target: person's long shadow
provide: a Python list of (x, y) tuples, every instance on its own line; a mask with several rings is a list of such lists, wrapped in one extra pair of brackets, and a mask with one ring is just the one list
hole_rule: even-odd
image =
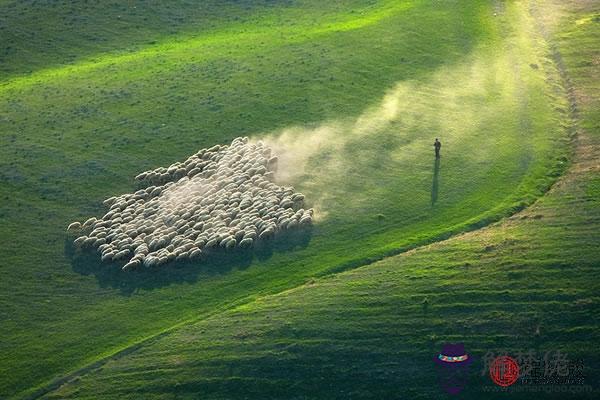
[(209, 252), (201, 260), (172, 262), (156, 268), (139, 268), (133, 271), (121, 271), (122, 263), (109, 263), (101, 262), (99, 254), (94, 249), (77, 249), (73, 243), (73, 237), (66, 237), (65, 242), (65, 254), (71, 261), (73, 271), (83, 275), (94, 275), (100, 287), (108, 287), (118, 289), (124, 296), (129, 296), (139, 289), (151, 290), (173, 284), (197, 282), (202, 277), (217, 275), (227, 273), (235, 269), (244, 269), (251, 265), (255, 260), (262, 261), (270, 258), (274, 252), (287, 252), (308, 246), (312, 235), (312, 228), (289, 231), (283, 231), (273, 240), (257, 241), (254, 247), (249, 249), (243, 249), (237, 248), (231, 251), (217, 248)]
[(437, 201), (438, 198), (439, 184), (440, 159), (436, 157), (435, 160), (434, 164), (433, 177), (431, 195), (431, 206), (433, 207)]

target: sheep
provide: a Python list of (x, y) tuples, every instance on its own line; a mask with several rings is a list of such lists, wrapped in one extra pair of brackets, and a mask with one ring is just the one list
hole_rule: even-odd
[(312, 224), (312, 218), (310, 214), (306, 214), (308, 215), (304, 215), (299, 221), (299, 224), (303, 226), (307, 226)]
[(246, 237), (239, 242), (239, 247), (244, 248), (248, 248), (252, 246), (254, 240), (252, 239), (254, 238)]
[(125, 249), (116, 253), (113, 257), (114, 260), (118, 260), (123, 258), (129, 255), (130, 251), (129, 249)]
[(81, 230), (82, 226), (80, 222), (74, 222), (70, 224), (69, 224), (67, 228), (67, 232), (70, 232), (77, 231)]
[(110, 244), (106, 243), (102, 244), (100, 244), (97, 248), (100, 253), (102, 253), (105, 249), (110, 247)]
[(84, 229), (88, 228), (93, 227), (93, 226), (97, 219), (95, 217), (91, 217), (83, 223), (82, 228)]
[(77, 247), (81, 247), (86, 239), (87, 239), (87, 236), (83, 236), (76, 238), (73, 243)]
[(129, 269), (134, 269), (138, 267), (141, 263), (138, 259), (127, 262), (122, 268), (123, 271), (125, 271)]
[(98, 238), (92, 243), (93, 247), (99, 247), (101, 245), (106, 244), (106, 239), (104, 238)]
[(132, 193), (110, 197), (102, 203), (110, 209), (101, 219), (91, 218), (82, 224), (75, 222), (67, 227), (68, 232), (84, 229), (88, 236), (81, 236), (73, 241), (76, 246), (88, 246), (97, 248), (103, 261), (124, 260), (123, 270), (134, 269), (139, 266), (154, 267), (178, 259), (198, 258), (204, 249), (218, 246), (230, 251), (237, 246), (244, 248), (253, 246), (256, 240), (273, 238), (279, 231), (312, 225), (313, 210), (303, 210), (305, 196), (290, 186), (282, 187), (274, 183), (278, 160), (269, 147), (260, 142), (252, 143), (246, 138), (236, 138), (227, 146), (216, 145), (208, 149), (202, 149), (183, 161), (140, 173), (135, 178), (146, 187)]
[(216, 238), (211, 238), (213, 239), (208, 240), (206, 244), (204, 245), (208, 248), (215, 247), (218, 243), (218, 242)]
[(190, 251), (189, 256), (191, 259), (195, 259), (199, 258), (202, 254), (202, 251), (198, 248), (194, 248), (194, 249)]
[(266, 229), (260, 233), (259, 238), (259, 239), (263, 240), (270, 239), (273, 235), (274, 233), (275, 232), (269, 229)]
[(134, 253), (137, 255), (146, 255), (149, 253), (149, 249), (147, 245), (145, 243), (140, 245), (135, 248)]
[(150, 268), (155, 266), (158, 260), (158, 258), (154, 256), (149, 256), (144, 259), (143, 264), (146, 267)]
[(93, 237), (88, 237), (82, 242), (82, 246), (85, 247), (91, 246), (96, 240), (98, 238), (91, 236)]

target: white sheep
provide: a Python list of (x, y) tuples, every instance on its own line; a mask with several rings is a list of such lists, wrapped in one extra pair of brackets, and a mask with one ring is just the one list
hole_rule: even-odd
[(67, 232), (70, 232), (77, 231), (81, 230), (82, 226), (80, 222), (74, 222), (70, 224), (69, 225), (67, 228)]
[(281, 187), (273, 182), (278, 160), (268, 147), (261, 142), (254, 144), (249, 142), (248, 138), (235, 138), (229, 146), (216, 145), (209, 149), (203, 149), (181, 162), (143, 172), (135, 177), (147, 187), (132, 193), (108, 198), (103, 203), (110, 209), (100, 220), (91, 217), (84, 224), (74, 223), (67, 228), (68, 232), (86, 229), (87, 235), (74, 240), (76, 246), (92, 246), (98, 248), (104, 261), (125, 260), (124, 271), (143, 265), (151, 268), (176, 259), (198, 258), (204, 249), (218, 246), (230, 250), (237, 246), (245, 248), (252, 246), (257, 239), (271, 238), (284, 229), (294, 229), (299, 225), (306, 226), (312, 223), (313, 210), (303, 211), (304, 195), (296, 192), (293, 187)]

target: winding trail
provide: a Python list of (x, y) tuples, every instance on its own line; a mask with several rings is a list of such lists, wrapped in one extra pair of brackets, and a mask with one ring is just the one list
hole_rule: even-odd
[[(237, 299), (232, 302), (198, 318), (194, 318), (182, 321), (161, 331), (140, 340), (98, 360), (61, 377), (55, 379), (27, 394), (23, 393), (19, 394), (14, 398), (33, 399), (38, 399), (68, 383), (97, 370), (107, 363), (124, 357), (135, 352), (145, 346), (150, 345), (184, 326), (206, 320), (216, 315), (233, 310), (237, 307), (299, 289), (306, 284), (298, 286), (260, 297), (245, 297)], [(575, 153), (591, 151), (587, 142), (581, 139), (577, 127), (578, 117), (578, 103), (572, 82), (568, 74), (562, 57), (557, 46), (553, 43), (550, 35), (540, 16), (537, 0), (532, 0), (529, 4), (529, 12), (536, 23), (536, 29), (540, 37), (548, 44), (549, 54), (559, 73), (562, 87), (569, 103), (568, 117), (571, 123), (568, 129), (575, 139), (574, 147)], [(453, 232), (445, 234), (429, 242), (412, 247), (395, 249), (381, 256), (348, 264), (340, 265), (323, 273), (318, 279), (348, 270), (366, 267), (383, 259), (402, 254), (407, 254), (435, 243), (442, 243), (452, 238), (475, 234), (488, 226), (498, 223), (498, 220), (486, 221), (486, 225), (474, 224), (461, 232)], [(510, 218), (517, 218), (535, 206), (540, 199), (544, 197), (572, 175), (573, 171), (579, 168), (579, 164), (586, 162), (587, 157), (576, 157), (569, 169), (541, 196), (533, 204), (502, 219), (500, 221)], [(503, 9), (502, 1), (496, 0), (495, 5), (496, 12), (502, 13)]]

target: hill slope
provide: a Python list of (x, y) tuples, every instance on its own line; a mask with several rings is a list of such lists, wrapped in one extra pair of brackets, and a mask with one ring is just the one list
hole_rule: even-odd
[[(546, 1), (530, 7), (550, 45), (552, 58), (559, 64), (569, 90), (571, 115), (575, 118), (577, 135), (574, 163), (553, 189), (533, 206), (500, 223), (344, 273), (313, 281), (295, 289), (261, 299), (173, 331), (132, 353), (106, 363), (102, 368), (63, 387), (48, 398), (119, 398), (125, 396), (161, 399), (204, 398), (439, 398), (442, 392), (437, 386), (432, 358), (446, 341), (461, 341), (477, 359), (464, 398), (505, 398), (507, 393), (489, 393), (495, 389), (482, 365), (487, 353), (507, 351), (512, 356), (532, 350), (539, 355), (560, 350), (572, 360), (583, 359), (587, 386), (568, 386), (569, 393), (544, 393), (544, 398), (596, 398), (600, 367), (598, 347), (599, 336), (600, 244), (597, 233), (600, 227), (599, 156), (600, 143), (598, 81), (598, 66), (588, 61), (598, 57), (597, 42), (600, 37), (597, 24), (590, 23), (600, 10), (578, 4)], [(538, 12), (542, 6), (561, 14), (555, 34), (546, 30), (554, 22)], [(531, 398), (531, 392), (511, 392), (511, 398)]]
[[(231, 15), (209, 2), (210, 15), (224, 12), (223, 22), (206, 31), (190, 25), (190, 32), (165, 37), (154, 16), (148, 15), (149, 26), (124, 39), (119, 23), (97, 9), (98, 29), (117, 32), (108, 36), (115, 50), (73, 39), (68, 32), (51, 31), (52, 24), (38, 26), (53, 38), (69, 37), (68, 53), (82, 52), (72, 60), (63, 54), (56, 62), (36, 51), (41, 43), (18, 39), (19, 51), (8, 59), (11, 73), (0, 83), (0, 153), (2, 233), (0, 299), (0, 397), (24, 395), (53, 380), (176, 327), (328, 274), (491, 222), (526, 206), (545, 191), (567, 165), (568, 106), (555, 69), (523, 4), (470, 1), (334, 1), (324, 9), (321, 1), (267, 2), (248, 8), (249, 2), (227, 2)], [(102, 198), (134, 189), (131, 178), (139, 171), (183, 158), (200, 147), (226, 142), (243, 133), (276, 141), (284, 133), (308, 153), (308, 161), (290, 181), (317, 207), (322, 219), (309, 236), (255, 254), (149, 272), (122, 274), (117, 265), (103, 266), (93, 257), (71, 251), (64, 229), (70, 221), (100, 213)], [(438, 134), (445, 144), (440, 166), (431, 157), (431, 141)], [(23, 12), (4, 1), (1, 15)], [(322, 147), (311, 147), (312, 138), (327, 138)], [(152, 30), (156, 43), (144, 43), (145, 32)], [(44, 9), (32, 8), (27, 11), (43, 15)], [(151, 14), (151, 6), (135, 12)]]

